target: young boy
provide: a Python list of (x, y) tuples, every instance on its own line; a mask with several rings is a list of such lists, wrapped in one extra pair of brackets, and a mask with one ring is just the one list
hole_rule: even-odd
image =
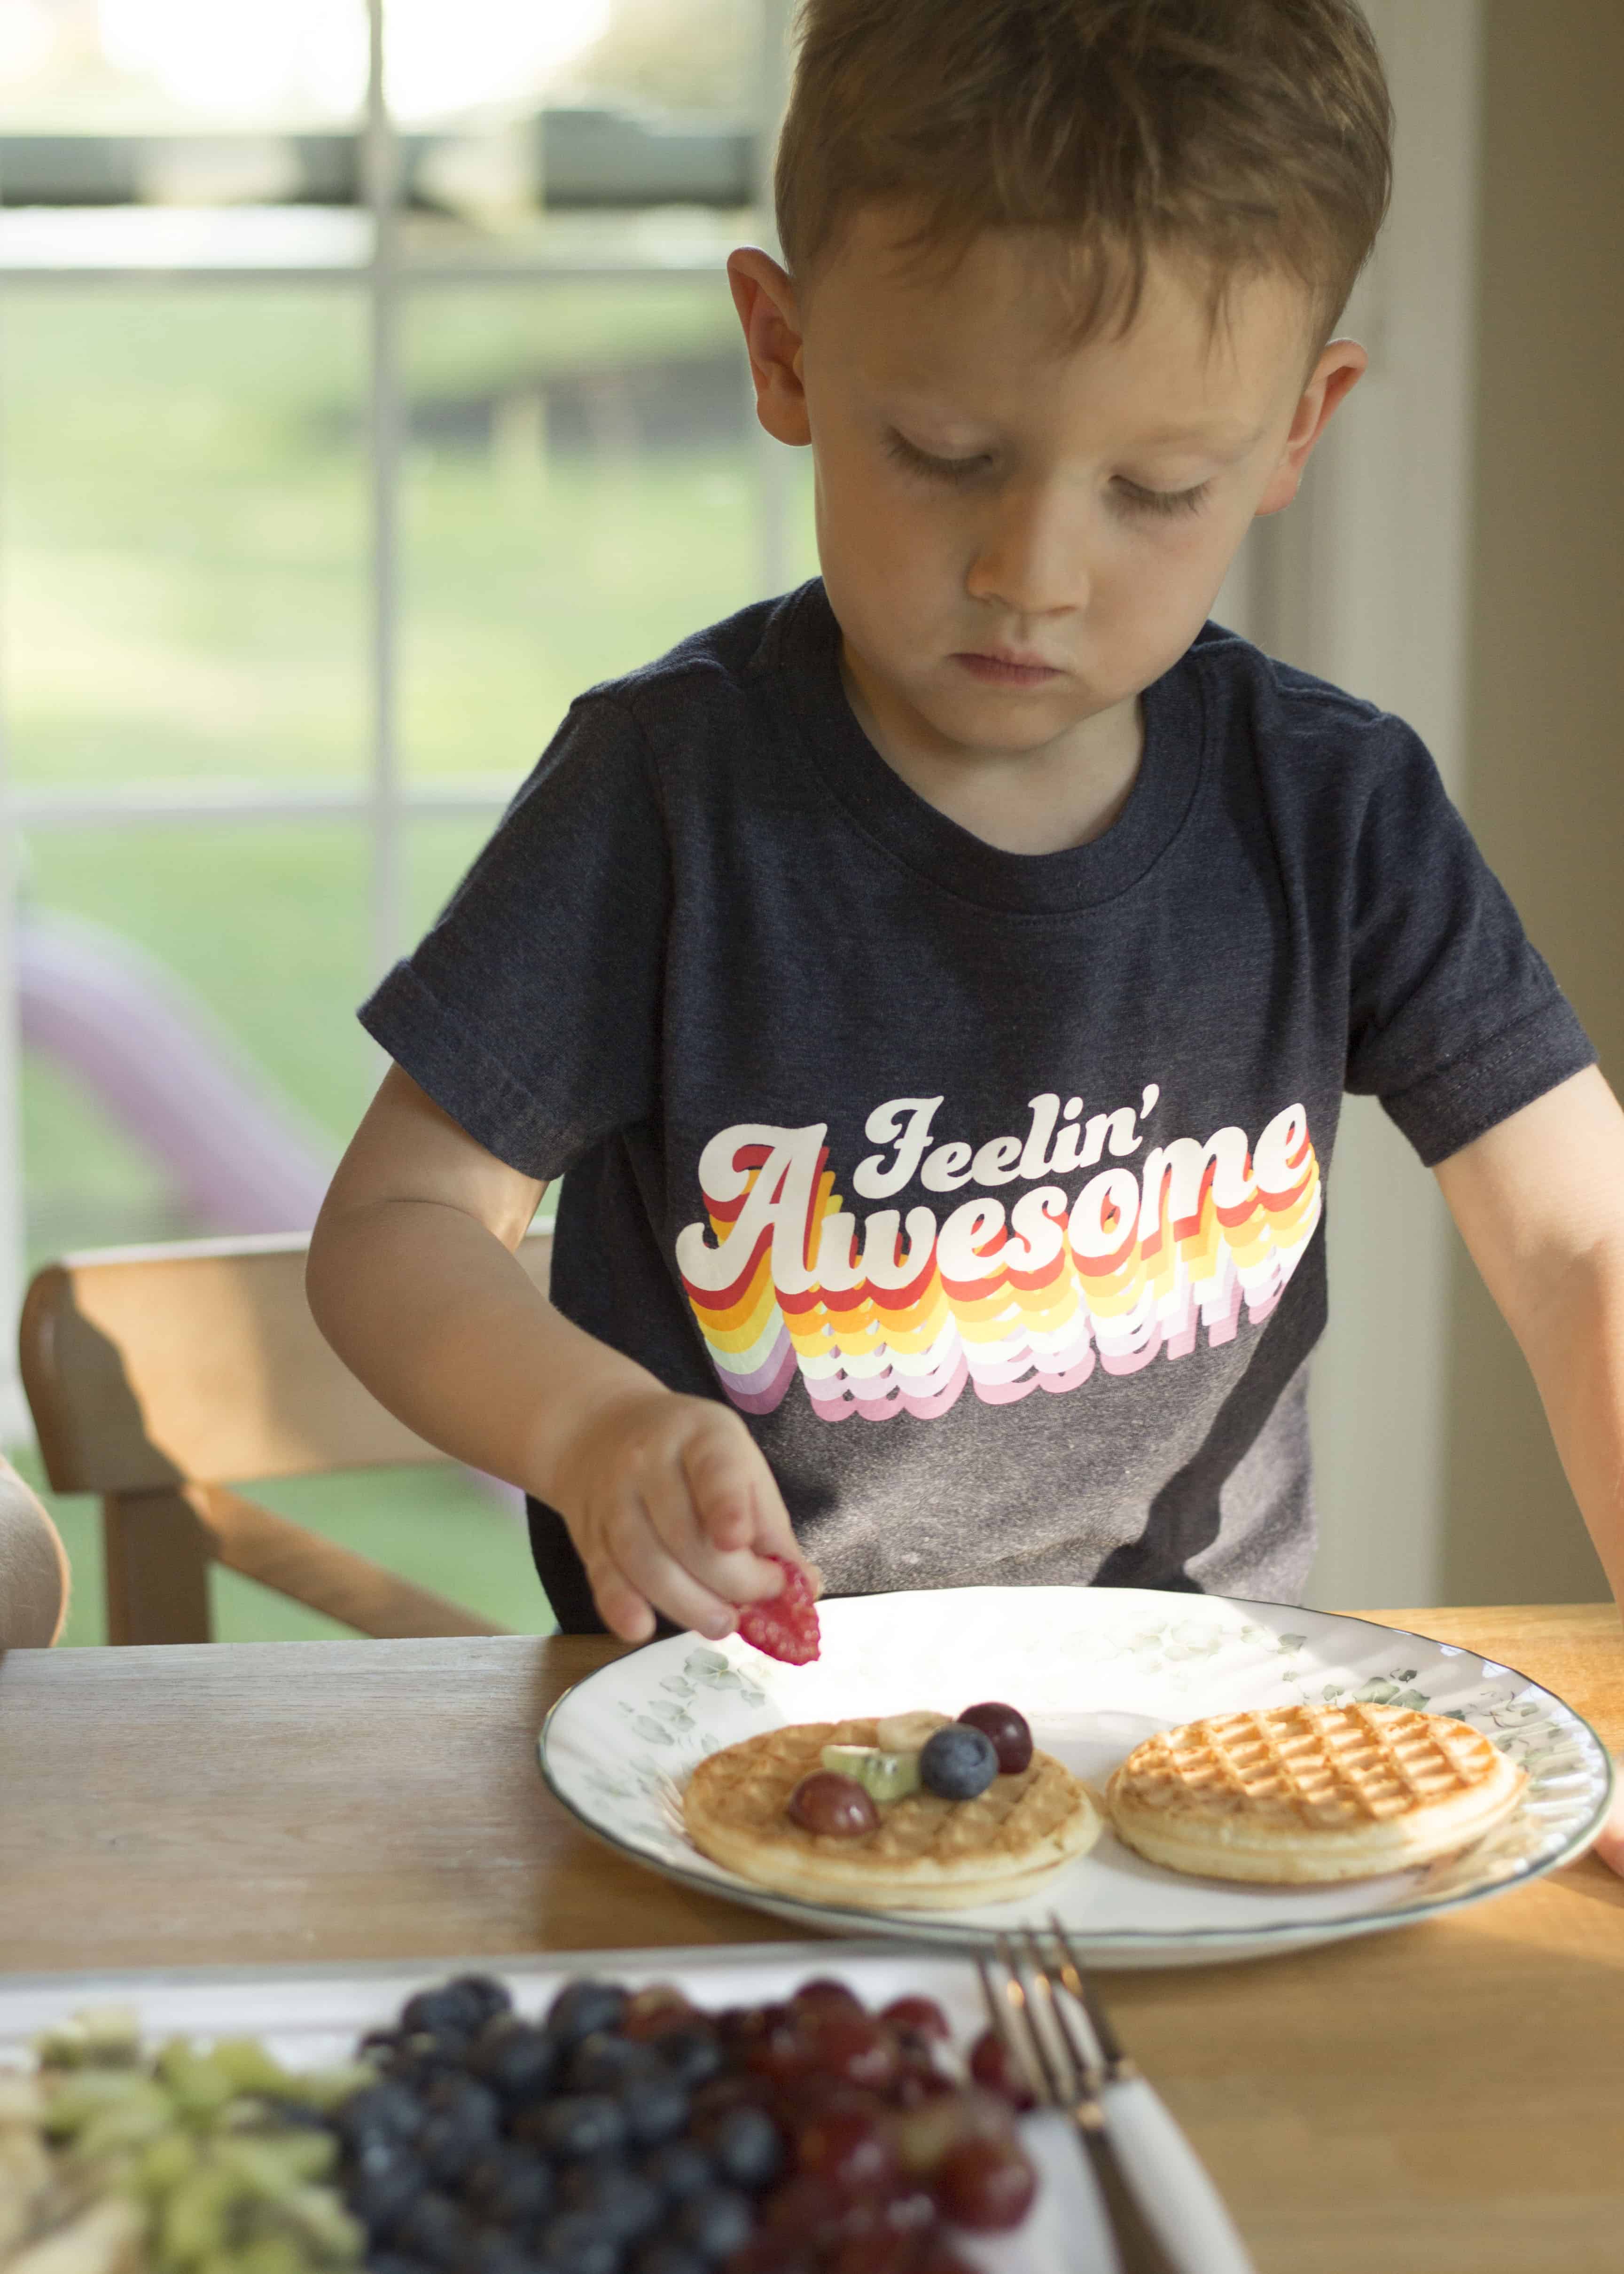
[[(697, 635), (658, 663), (582, 698), (438, 925), (362, 1013), (395, 1062), (336, 1177), (311, 1253), (311, 1301), (332, 1343), (389, 1407), (447, 1451), (526, 1487), (538, 1570), (562, 1625), (646, 1638), (658, 1614), (715, 1637), (781, 1583), (769, 1555), (813, 1557), (833, 1593), (980, 1582), (1131, 1585), (1293, 1600), (1312, 1554), (1304, 1371), (1326, 1317), (1321, 1202), (1343, 1089), (1376, 1093), (1430, 1165), (1538, 1376), (1569, 1476), (1616, 1587), (1624, 1580), (1624, 1121), (1575, 1020), (1405, 727), (1205, 621), (1250, 521), (1289, 504), (1316, 440), (1366, 359), (1333, 328), (1386, 207), (1389, 111), (1378, 56), (1350, 0), (810, 0), (777, 177), (785, 267), (751, 250), (730, 264), (765, 427), (814, 453), (822, 581)], [(513, 1259), (547, 1182), (564, 1174), (549, 1303)]]

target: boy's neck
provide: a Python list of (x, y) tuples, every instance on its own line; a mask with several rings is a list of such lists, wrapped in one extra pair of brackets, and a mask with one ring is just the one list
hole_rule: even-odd
[(942, 739), (883, 686), (843, 640), (840, 659), (842, 681), (858, 722), (880, 757), (921, 799), (974, 835), (997, 849), (1021, 855), (1041, 855), (1086, 845), (1109, 830), (1123, 810), (1139, 772), (1144, 744), (1142, 698), (1137, 696), (1073, 726), (1053, 741), (1025, 750), (970, 749)]

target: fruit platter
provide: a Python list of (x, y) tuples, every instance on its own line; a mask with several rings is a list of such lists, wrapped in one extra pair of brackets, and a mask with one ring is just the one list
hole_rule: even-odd
[(983, 2021), (974, 1969), (945, 1958), (828, 1945), (726, 1953), (595, 1954), (587, 1972), (530, 1962), (452, 1972), (371, 1968), (316, 1974), (41, 1978), (0, 1990), (0, 2267), (7, 2274), (1089, 2274), (1111, 2263), (1096, 2207), (1062, 2120), (1032, 2107)]

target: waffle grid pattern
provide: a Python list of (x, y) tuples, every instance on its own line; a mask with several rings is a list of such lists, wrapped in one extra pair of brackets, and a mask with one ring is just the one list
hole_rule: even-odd
[(1282, 1818), (1332, 1826), (1391, 1821), (1483, 1787), (1493, 1778), (1499, 1757), (1489, 1739), (1470, 1727), (1405, 1708), (1354, 1703), (1320, 1707), (1302, 1706), (1228, 1713), (1187, 1725), (1142, 1743), (1122, 1766), (1117, 1788), (1139, 1805)]
[(1042, 1753), (1019, 1776), (1000, 1776), (977, 1799), (952, 1803), (921, 1792), (883, 1808), (879, 1830), (846, 1841), (808, 1834), (785, 1814), (789, 1796), (801, 1777), (818, 1767), (825, 1743), (874, 1743), (877, 1723), (866, 1718), (833, 1724), (797, 1724), (748, 1739), (698, 1765), (689, 1786), (688, 1820), (697, 1831), (707, 1826), (805, 1850), (861, 1858), (876, 1871), (906, 1871), (925, 1862), (950, 1871), (961, 1867), (1019, 1866), (1076, 1818), (1079, 1803), (1076, 1782), (1059, 1764)]

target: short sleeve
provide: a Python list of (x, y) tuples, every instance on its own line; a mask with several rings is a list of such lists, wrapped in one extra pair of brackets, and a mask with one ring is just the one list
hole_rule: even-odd
[(1445, 790), (1429, 753), (1410, 729), (1388, 718), (1387, 755), (1364, 809), (1354, 867), (1347, 1088), (1375, 1096), (1429, 1167), (1443, 1160), (1593, 1061), (1595, 1050)]
[(578, 702), (438, 921), (411, 956), (395, 966), (359, 1013), (363, 1025), (413, 1080), (481, 1145), (522, 1174), (551, 1181), (609, 1132), (646, 1120), (658, 1096), (658, 1054), (671, 865), (651, 765), (636, 722), (619, 703), (601, 696)]

